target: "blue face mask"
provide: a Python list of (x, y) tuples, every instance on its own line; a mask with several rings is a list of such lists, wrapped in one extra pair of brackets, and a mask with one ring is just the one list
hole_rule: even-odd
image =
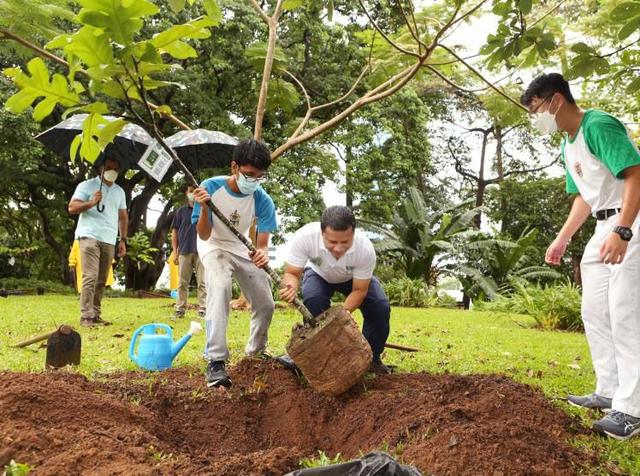
[(250, 181), (241, 173), (238, 174), (237, 183), (238, 187), (240, 190), (240, 192), (246, 195), (250, 195), (254, 193), (259, 185), (257, 181)]

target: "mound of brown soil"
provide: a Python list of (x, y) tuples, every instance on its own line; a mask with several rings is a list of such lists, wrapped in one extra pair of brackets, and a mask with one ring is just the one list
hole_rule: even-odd
[(338, 398), (319, 395), (274, 363), (245, 360), (230, 370), (235, 386), (229, 391), (209, 391), (199, 370), (176, 369), (154, 374), (135, 372), (111, 375), (105, 382), (89, 381), (80, 376), (64, 372), (37, 374), (0, 372), (0, 467), (12, 459), (36, 467), (34, 474), (163, 474), (280, 475), (297, 468), (300, 458), (317, 456), (317, 450), (350, 458), (370, 450), (383, 449), (428, 474), (444, 475), (479, 474), (576, 474), (577, 469), (595, 461), (569, 446), (567, 440), (583, 430), (539, 392), (502, 376), (489, 375), (475, 376), (403, 374), (378, 377)]

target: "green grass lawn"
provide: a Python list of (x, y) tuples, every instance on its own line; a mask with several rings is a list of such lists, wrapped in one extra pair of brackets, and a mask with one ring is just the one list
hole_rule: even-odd
[[(569, 413), (579, 415), (587, 426), (599, 415), (571, 407), (562, 400), (568, 392), (587, 393), (593, 390), (595, 380), (584, 334), (535, 330), (533, 319), (523, 316), (433, 308), (427, 309), (393, 308), (390, 342), (420, 348), (422, 352), (414, 353), (386, 350), (384, 361), (397, 366), (399, 371), (467, 374), (486, 373), (501, 373), (540, 389), (559, 406)], [(173, 310), (170, 299), (106, 298), (103, 305), (103, 318), (112, 322), (112, 326), (93, 329), (79, 329), (83, 340), (82, 361), (77, 370), (90, 377), (121, 370), (131, 370), (137, 368), (128, 358), (129, 341), (134, 330), (144, 324), (154, 322), (171, 324), (176, 340), (185, 333), (191, 319), (196, 320), (196, 313), (190, 311), (185, 320), (172, 321)], [(13, 296), (0, 301), (0, 369), (15, 371), (40, 371), (44, 368), (45, 350), (36, 343), (21, 350), (10, 347), (14, 343), (51, 330), (64, 323), (78, 327), (79, 305), (77, 296)], [(597, 449), (615, 474), (640, 474), (640, 438), (626, 442), (608, 440), (594, 435), (574, 441), (576, 445)], [(277, 310), (271, 327), (269, 351), (274, 354), (283, 352), (292, 324), (299, 318), (293, 310)], [(232, 311), (229, 323), (229, 344), (233, 359), (241, 359), (248, 334), (249, 313)], [(175, 366), (199, 366), (204, 370), (202, 355), (204, 340), (203, 334), (195, 335), (174, 362)]]

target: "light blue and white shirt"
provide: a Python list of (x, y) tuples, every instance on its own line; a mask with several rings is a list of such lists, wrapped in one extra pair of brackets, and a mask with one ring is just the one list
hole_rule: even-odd
[[(209, 193), (213, 203), (243, 235), (249, 238), (249, 229), (255, 217), (258, 233), (272, 233), (277, 230), (275, 206), (270, 196), (259, 186), (251, 196), (235, 192), (227, 185), (227, 176), (218, 176), (207, 179), (201, 184)], [(214, 217), (211, 211), (209, 211), (209, 222), (212, 223), (212, 232), (208, 240), (201, 240), (199, 236), (197, 242), (198, 253), (201, 259), (208, 253), (216, 249), (222, 249), (240, 257), (248, 259), (248, 251), (246, 247), (227, 227), (224, 223)], [(195, 202), (192, 217), (192, 223), (197, 223), (201, 212), (201, 205)]]
[[(118, 232), (119, 214), (119, 210), (126, 210), (126, 199), (124, 191), (120, 186), (114, 183), (110, 186), (103, 182), (102, 187), (102, 200), (99, 204), (104, 206), (103, 212), (98, 212), (96, 205), (80, 214), (75, 233), (75, 239), (86, 238), (92, 238), (105, 243), (115, 245)], [(100, 177), (96, 177), (82, 182), (77, 186), (72, 198), (86, 202), (100, 189)]]

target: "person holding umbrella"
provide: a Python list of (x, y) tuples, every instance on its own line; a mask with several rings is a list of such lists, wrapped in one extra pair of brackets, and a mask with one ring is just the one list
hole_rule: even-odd
[(77, 187), (68, 205), (68, 210), (71, 215), (79, 215), (74, 239), (79, 240), (81, 261), (83, 272), (80, 296), (80, 325), (86, 327), (110, 324), (101, 318), (101, 301), (110, 266), (114, 257), (118, 230), (121, 236), (118, 246), (118, 256), (123, 257), (126, 253), (125, 239), (127, 235), (128, 215), (124, 190), (115, 183), (121, 167), (120, 162), (111, 156), (106, 158), (98, 168), (99, 176), (82, 182)]

